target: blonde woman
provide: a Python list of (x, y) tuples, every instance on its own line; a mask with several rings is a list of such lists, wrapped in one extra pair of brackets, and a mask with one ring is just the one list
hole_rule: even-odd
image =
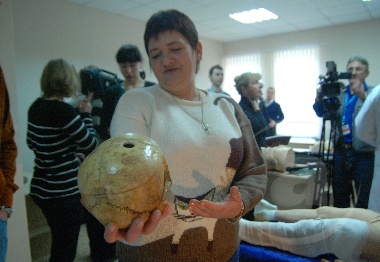
[(46, 218), (51, 230), (52, 238), (50, 262), (74, 261), (80, 227), (83, 222), (84, 209), (80, 202), (81, 197), (77, 184), (77, 174), (82, 158), (96, 148), (98, 141), (96, 133), (93, 127), (91, 115), (92, 107), (90, 97), (79, 101), (78, 107), (79, 113), (70, 105), (64, 102), (64, 98), (74, 96), (80, 89), (80, 83), (79, 78), (73, 66), (63, 59), (56, 59), (48, 62), (43, 71), (40, 82), (42, 95), (33, 102), (28, 111), (27, 145), (35, 153), (34, 175), (31, 182), (30, 195), (35, 203), (40, 207)]

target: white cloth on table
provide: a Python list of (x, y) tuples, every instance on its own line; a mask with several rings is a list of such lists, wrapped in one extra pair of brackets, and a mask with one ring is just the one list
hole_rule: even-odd
[(276, 222), (259, 222), (249, 221), (242, 219), (240, 220), (239, 237), (246, 242), (256, 245), (273, 247), (299, 255), (310, 257), (315, 257), (325, 254), (333, 254), (343, 261), (360, 261), (360, 255), (363, 248), (366, 243), (368, 234), (368, 224), (363, 221), (347, 218), (337, 218), (335, 219), (316, 219), (302, 220), (294, 223)]

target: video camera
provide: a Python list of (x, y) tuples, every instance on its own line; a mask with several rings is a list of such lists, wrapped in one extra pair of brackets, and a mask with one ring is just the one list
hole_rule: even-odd
[(90, 67), (83, 68), (80, 72), (80, 76), (82, 88), (82, 93), (87, 96), (89, 92), (94, 92), (94, 99), (102, 99), (106, 91), (112, 87), (122, 82), (122, 80), (118, 79), (116, 74), (113, 73), (106, 70), (100, 69), (96, 67)]
[(320, 96), (327, 111), (335, 111), (339, 109), (340, 103), (338, 97), (341, 92), (341, 84), (337, 81), (340, 79), (349, 79), (353, 76), (350, 72), (338, 73), (336, 63), (333, 61), (327, 61), (326, 64), (327, 72), (325, 76), (319, 76), (320, 80), (319, 84), (321, 85), (321, 92)]

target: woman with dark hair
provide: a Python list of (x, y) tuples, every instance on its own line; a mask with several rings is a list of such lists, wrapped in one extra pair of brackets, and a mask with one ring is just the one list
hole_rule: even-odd
[(125, 79), (125, 80), (116, 86), (109, 89), (105, 92), (103, 99), (103, 106), (100, 126), (100, 130), (99, 135), (104, 140), (110, 138), (109, 129), (112, 118), (118, 101), (123, 94), (127, 91), (134, 88), (150, 86), (156, 84), (155, 83), (145, 80), (145, 73), (142, 67), (142, 57), (138, 47), (132, 44), (126, 44), (121, 46), (116, 55), (116, 60), (119, 66), (121, 72)]
[(78, 75), (73, 66), (63, 59), (56, 59), (48, 62), (43, 71), (41, 78), (41, 86), (42, 96), (36, 99), (30, 107), (28, 113), (27, 145), (35, 154), (34, 174), (31, 182), (30, 195), (33, 200), (42, 211), (45, 216), (51, 230), (52, 238), (50, 262), (74, 261), (76, 253), (79, 232), (81, 225), (84, 221), (84, 209), (80, 202), (81, 197), (77, 183), (77, 175), (81, 161), (98, 145), (97, 135), (93, 127), (91, 115), (92, 108), (91, 101), (92, 97), (80, 100), (78, 106), (79, 113), (70, 105), (62, 100), (66, 97), (72, 97), (80, 91), (80, 81)]
[(124, 94), (118, 104), (111, 125), (111, 135), (132, 132), (149, 136), (158, 143), (167, 161), (172, 181), (171, 193), (163, 211), (155, 210), (151, 213), (149, 220), (145, 222), (140, 218), (136, 218), (128, 229), (121, 230), (113, 223), (106, 226), (105, 239), (110, 242), (121, 241), (117, 243), (117, 256), (123, 261), (239, 261), (238, 221), (241, 216), (253, 208), (262, 198), (265, 192), (267, 180), (265, 162), (255, 140), (248, 120), (239, 106), (232, 98), (197, 88), (195, 84), (195, 77), (202, 55), (202, 48), (194, 23), (184, 14), (175, 10), (157, 12), (147, 21), (144, 37), (145, 47), (149, 58), (149, 62), (159, 84), (151, 87), (134, 89)]

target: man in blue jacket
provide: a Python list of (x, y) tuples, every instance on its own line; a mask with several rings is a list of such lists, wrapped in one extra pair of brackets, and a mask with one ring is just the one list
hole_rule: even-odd
[[(266, 95), (265, 105), (270, 119), (274, 120), (276, 123), (276, 125), (284, 120), (284, 115), (280, 106), (275, 100), (275, 91), (274, 87), (268, 87)], [(271, 130), (271, 135), (276, 135), (276, 126), (274, 126)]]
[[(341, 105), (338, 110), (342, 126), (342, 137), (335, 141), (333, 167), (332, 182), (334, 206), (342, 208), (350, 207), (350, 200), (352, 184), (352, 179), (355, 183), (355, 187), (357, 196), (357, 202), (352, 204), (359, 208), (367, 208), (374, 168), (374, 148), (356, 137), (354, 121), (362, 106), (367, 95), (373, 89), (366, 84), (365, 80), (369, 73), (369, 67), (368, 62), (365, 58), (358, 56), (352, 56), (347, 63), (347, 71), (353, 74), (348, 84), (341, 92), (338, 98)], [(327, 113), (326, 107), (320, 94), (320, 87), (317, 92), (317, 97), (313, 106), (316, 113), (320, 118)], [(335, 129), (331, 132), (337, 132)]]

